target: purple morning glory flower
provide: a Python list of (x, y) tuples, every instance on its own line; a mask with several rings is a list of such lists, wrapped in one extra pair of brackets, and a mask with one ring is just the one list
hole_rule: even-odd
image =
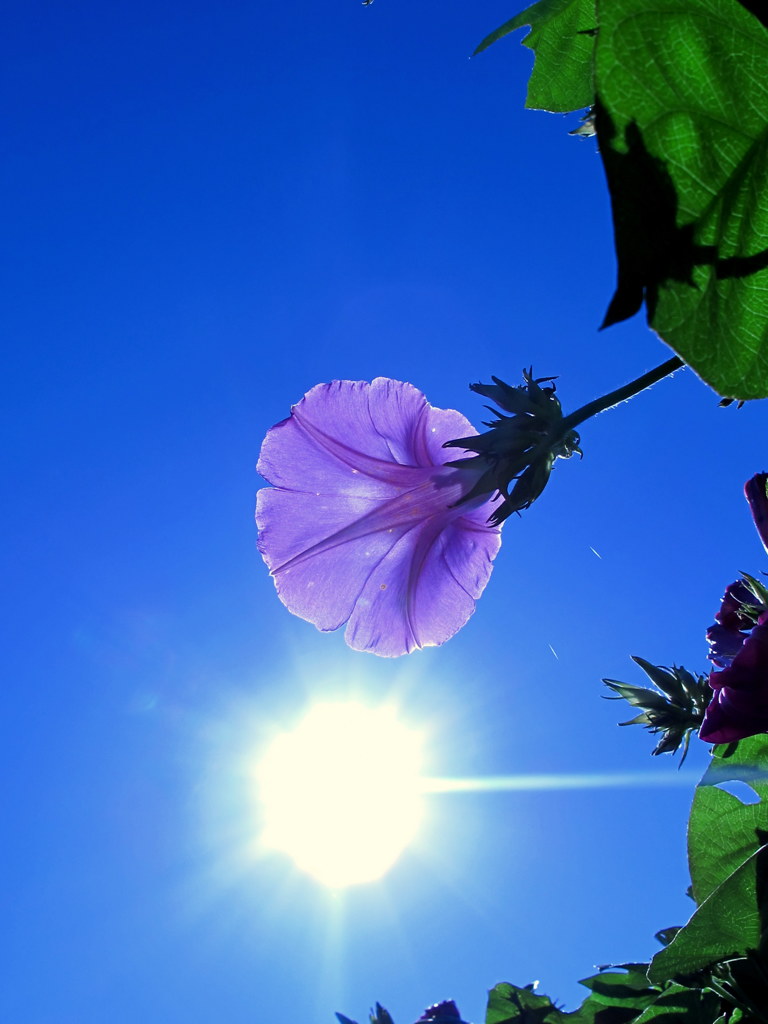
[[(711, 648), (709, 658), (721, 671), (711, 671), (708, 681), (715, 695), (706, 710), (699, 737), (708, 742), (728, 743), (768, 730), (768, 592), (758, 580), (746, 575), (726, 589), (716, 621), (706, 633)], [(762, 473), (751, 478), (745, 486), (745, 493), (763, 544), (768, 551), (768, 474)]]
[(351, 648), (394, 657), (425, 646), (442, 644), (466, 623), (489, 578), (501, 542), (499, 528), (487, 524), (497, 502), (487, 493), (465, 500), (486, 468), (480, 458), (458, 467), (448, 465), (443, 443), (475, 431), (459, 412), (434, 408), (414, 386), (384, 377), (371, 381), (336, 381), (314, 387), (265, 438), (256, 469), (272, 486), (258, 492), (256, 513), (259, 549), (274, 578), (279, 597), (289, 610), (326, 632), (347, 624), (345, 638)]

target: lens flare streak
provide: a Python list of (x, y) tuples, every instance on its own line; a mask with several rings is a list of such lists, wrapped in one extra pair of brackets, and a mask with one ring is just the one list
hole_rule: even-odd
[(677, 772), (673, 774), (653, 775), (646, 772), (628, 772), (624, 773), (563, 773), (519, 774), (458, 778), (425, 778), (421, 780), (421, 792), (432, 794), (470, 792), (475, 793), (492, 792), (577, 790), (617, 788), (646, 787), (694, 786), (699, 780), (699, 774)]

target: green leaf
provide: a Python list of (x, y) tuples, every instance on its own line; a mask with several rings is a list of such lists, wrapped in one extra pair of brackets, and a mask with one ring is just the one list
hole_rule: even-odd
[[(693, 897), (697, 904), (702, 904), (716, 888), (763, 844), (768, 833), (768, 736), (758, 735), (739, 742), (730, 756), (724, 756), (730, 748), (724, 745), (717, 747), (711, 763), (695, 791), (688, 827), (688, 851)], [(728, 781), (748, 782), (760, 799), (759, 803), (745, 804), (735, 796), (716, 787)]]
[[(695, 791), (689, 823), (688, 848), (693, 897), (699, 908), (688, 923), (652, 961), (648, 977), (656, 983), (683, 976), (735, 954), (741, 955), (759, 946), (766, 922), (764, 914), (768, 906), (765, 889), (768, 881), (768, 857), (765, 844), (768, 839), (768, 736), (758, 735), (733, 744), (717, 746), (710, 764)], [(736, 781), (748, 783), (760, 799), (758, 803), (746, 804), (717, 786)]]
[(609, 1006), (635, 1010), (641, 1010), (650, 1004), (656, 997), (658, 993), (649, 987), (646, 964), (633, 966), (627, 973), (603, 972), (580, 981), (580, 984), (590, 989), (592, 994), (589, 1000), (597, 1006)]
[(720, 1008), (720, 1000), (714, 993), (695, 989), (685, 988), (679, 985), (672, 985), (661, 993), (649, 1007), (636, 1018), (633, 1024), (712, 1024)]
[(675, 979), (683, 978), (725, 960), (740, 956), (759, 947), (763, 933), (768, 905), (765, 882), (768, 877), (768, 846), (762, 846), (719, 885), (699, 907), (685, 927), (680, 930), (671, 943), (652, 959), (648, 975), (652, 983), (659, 984)]
[(523, 988), (508, 984), (499, 984), (490, 991), (485, 1024), (631, 1024), (637, 1016), (657, 998), (660, 989), (650, 988), (645, 972), (646, 965), (628, 965), (628, 973), (604, 972), (580, 982), (592, 991), (576, 1011), (567, 1012), (556, 1007), (547, 996), (535, 994), (531, 985)]
[(672, 926), (672, 927), (661, 929), (655, 933), (655, 937), (663, 947), (668, 945), (673, 939), (680, 929), (680, 926)]
[(645, 300), (649, 325), (722, 396), (744, 399), (768, 397), (768, 143), (768, 30), (736, 0), (598, 0), (599, 31), (595, 51), (598, 138), (611, 196), (618, 267), (617, 287), (603, 326), (623, 320), (637, 312)]
[(562, 1019), (562, 1014), (553, 1005), (548, 997), (535, 995), (531, 985), (523, 988), (502, 982), (490, 990), (486, 1013), (485, 1024), (554, 1024)]
[(590, 106), (594, 100), (593, 72), (595, 20), (595, 0), (540, 0), (487, 36), (474, 51), (476, 55), (504, 36), (517, 29), (530, 26), (532, 31), (523, 39), (523, 44), (535, 52), (534, 67), (530, 78), (526, 102), (526, 107), (557, 112), (569, 112)]

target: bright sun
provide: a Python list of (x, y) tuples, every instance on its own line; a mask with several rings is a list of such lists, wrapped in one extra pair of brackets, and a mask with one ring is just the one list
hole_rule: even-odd
[(416, 833), (422, 811), (420, 793), (421, 737), (397, 720), (393, 707), (371, 708), (356, 702), (315, 704), (295, 729), (276, 738), (258, 768), (257, 777), (264, 814), (264, 844), (287, 853), (300, 868), (328, 886), (341, 887), (377, 880), (391, 867)]

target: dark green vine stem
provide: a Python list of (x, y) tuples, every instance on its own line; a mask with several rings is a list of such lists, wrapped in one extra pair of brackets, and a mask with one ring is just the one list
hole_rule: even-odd
[(625, 401), (684, 366), (683, 360), (675, 356), (642, 376), (604, 396), (589, 403), (569, 415), (564, 417), (559, 426), (560, 431), (563, 435), (594, 415), (611, 408)]

